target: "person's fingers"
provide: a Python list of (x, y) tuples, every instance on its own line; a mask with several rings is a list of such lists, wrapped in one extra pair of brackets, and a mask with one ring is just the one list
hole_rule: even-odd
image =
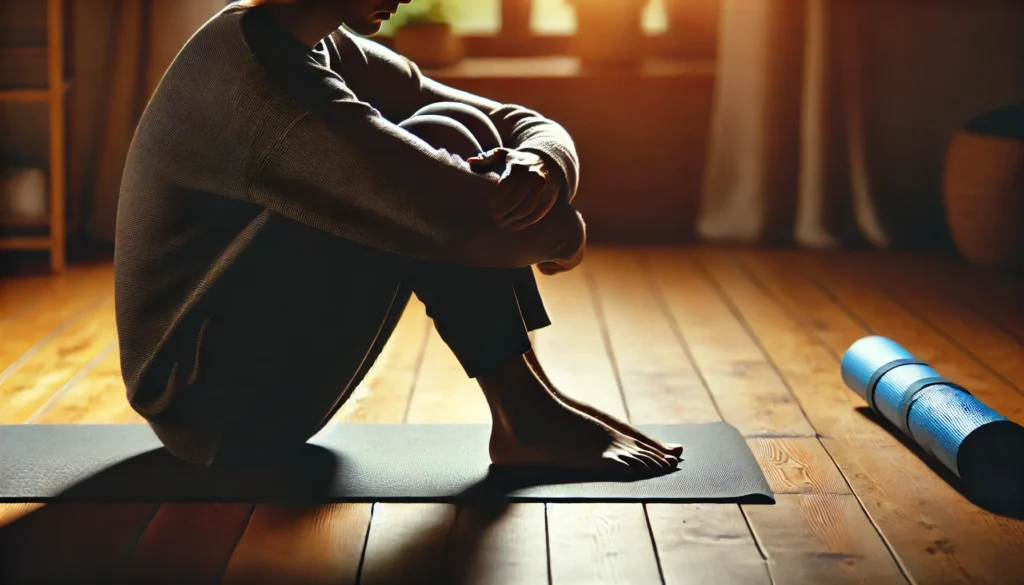
[(514, 210), (521, 206), (524, 202), (534, 199), (544, 186), (543, 180), (534, 175), (524, 175), (508, 183), (509, 188), (504, 191), (501, 196), (491, 202), (492, 215), (496, 221), (501, 222)]
[(530, 193), (523, 189), (510, 189), (499, 198), (493, 201), (491, 205), (491, 214), (495, 221), (502, 223), (506, 215), (521, 204), (525, 200), (530, 196)]
[(536, 223), (545, 217), (551, 210), (557, 202), (559, 187), (554, 184), (549, 182), (545, 188), (531, 204), (518, 209), (508, 216), (503, 226), (518, 231)]
[(532, 196), (526, 197), (521, 201), (519, 206), (513, 209), (500, 219), (499, 225), (504, 228), (513, 226), (517, 222), (532, 215), (537, 208), (543, 204), (543, 189), (539, 192), (532, 193)]
[(467, 161), (470, 165), (475, 165), (486, 166), (494, 163), (500, 158), (504, 156), (504, 153), (499, 149), (492, 149), (492, 150), (469, 158)]

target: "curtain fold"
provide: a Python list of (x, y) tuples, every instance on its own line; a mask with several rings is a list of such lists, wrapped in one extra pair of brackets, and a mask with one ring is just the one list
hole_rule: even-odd
[(699, 236), (708, 241), (753, 244), (790, 244), (823, 249), (853, 242), (882, 246), (889, 245), (873, 202), (872, 184), (864, 153), (862, 80), (858, 56), (857, 15), (852, 2), (840, 0), (723, 0), (717, 81), (710, 146), (697, 229)]
[(86, 229), (93, 239), (112, 242), (115, 231), (117, 203), (125, 160), (139, 119), (154, 89), (179, 50), (195, 31), (227, 3), (223, 0), (117, 0), (113, 7), (110, 31), (84, 31), (93, 34), (109, 34), (101, 91), (103, 98), (97, 102), (95, 111), (82, 112), (87, 116), (101, 116), (98, 132), (93, 143), (92, 160), (88, 162), (82, 191), (85, 197)]

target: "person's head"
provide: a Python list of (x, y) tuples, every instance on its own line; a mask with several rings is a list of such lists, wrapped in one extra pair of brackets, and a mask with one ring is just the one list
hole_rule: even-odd
[(390, 18), (402, 4), (408, 4), (414, 0), (249, 0), (245, 3), (252, 5), (265, 4), (289, 5), (319, 16), (334, 23), (343, 23), (355, 32), (361, 35), (371, 35), (379, 32), (382, 22)]

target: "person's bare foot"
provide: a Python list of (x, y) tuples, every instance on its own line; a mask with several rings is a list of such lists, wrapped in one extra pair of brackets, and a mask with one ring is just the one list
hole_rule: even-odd
[(568, 406), (556, 398), (536, 376), (521, 355), (495, 373), (477, 378), (491, 408), (493, 422), (490, 443), (490, 456), (495, 465), (517, 467), (548, 467), (561, 469), (650, 473), (668, 472), (678, 464), (678, 457), (666, 454), (612, 428), (595, 418)]
[(638, 441), (643, 445), (660, 453), (680, 458), (685, 448), (677, 444), (666, 444), (643, 433), (634, 427), (592, 406), (574, 399), (560, 392), (547, 377), (542, 368), (535, 353), (531, 350), (524, 354), (527, 362), (538, 378), (557, 399), (569, 407), (592, 417), (619, 432)]

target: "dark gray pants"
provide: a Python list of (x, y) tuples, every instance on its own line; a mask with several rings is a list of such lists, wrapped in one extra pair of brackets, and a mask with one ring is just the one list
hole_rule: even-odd
[[(169, 450), (178, 457), (202, 465), (229, 466), (258, 464), (288, 456), (324, 427), (360, 383), (386, 344), (413, 293), (422, 301), (438, 332), (471, 377), (479, 376), (530, 349), (528, 332), (550, 324), (531, 269), (479, 268), (408, 259), (359, 246), (282, 217), (275, 217), (237, 265), (230, 285), (213, 302), (213, 316), (201, 331), (198, 370), (204, 381), (187, 394), (176, 397), (151, 425)], [(434, 146), (467, 158), (502, 144), (496, 129), (480, 111), (459, 104), (442, 103), (426, 107), (400, 125)]]

